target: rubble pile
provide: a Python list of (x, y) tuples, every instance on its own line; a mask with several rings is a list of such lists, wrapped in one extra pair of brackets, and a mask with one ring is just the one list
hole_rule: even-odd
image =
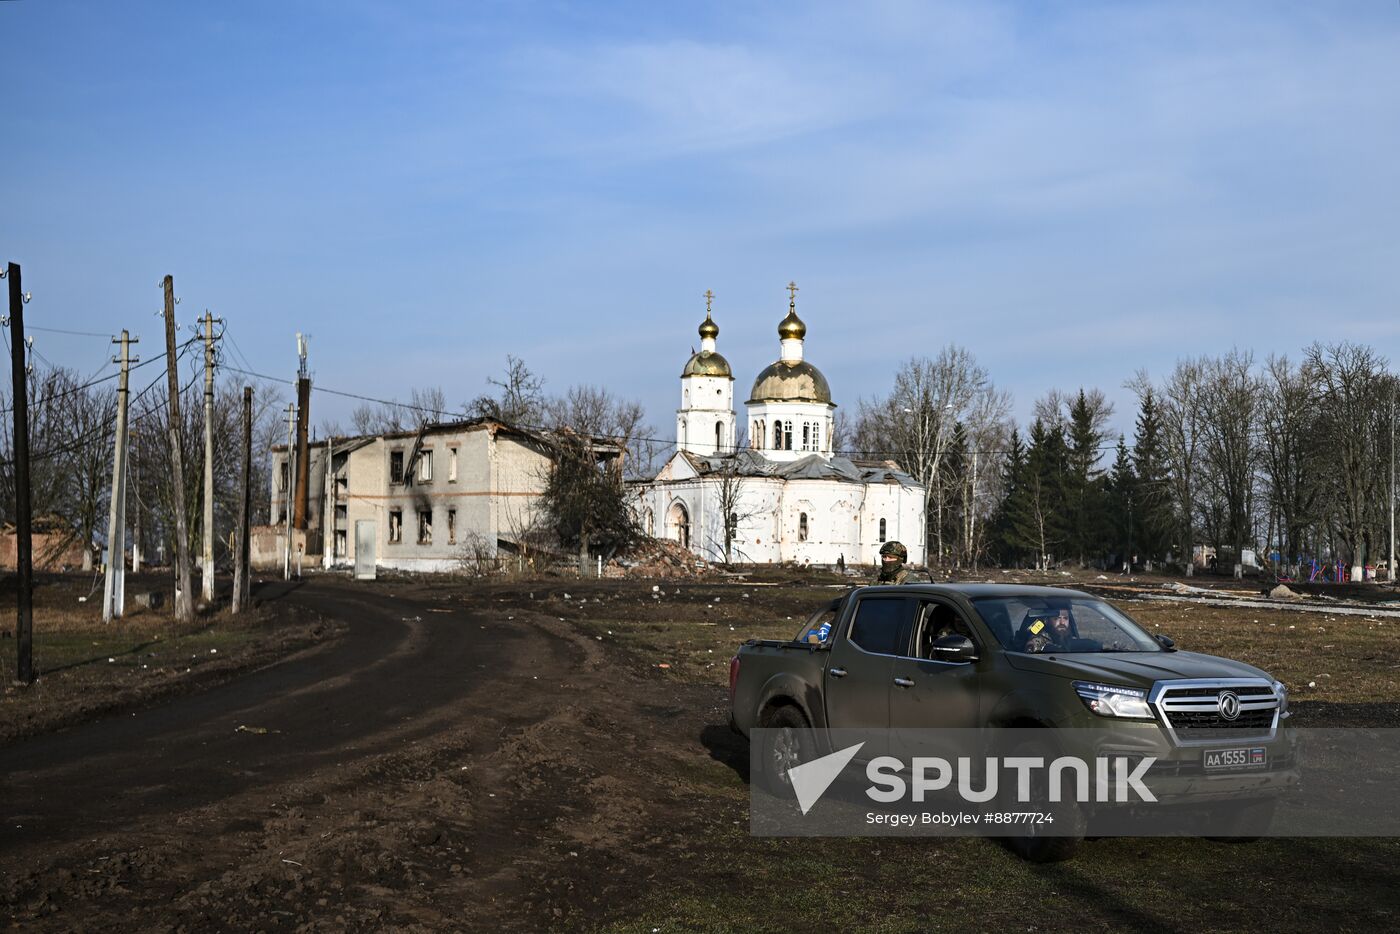
[(626, 578), (696, 577), (711, 573), (711, 565), (675, 541), (643, 537), (625, 553), (611, 560), (604, 566), (603, 577), (615, 579)]

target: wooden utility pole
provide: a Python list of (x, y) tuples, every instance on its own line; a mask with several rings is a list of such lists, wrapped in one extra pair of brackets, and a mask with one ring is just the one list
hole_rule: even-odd
[(215, 320), (206, 308), (204, 320), (205, 366), (205, 386), (204, 397), (205, 431), (204, 482), (202, 551), (202, 597), (206, 604), (214, 604), (214, 480), (213, 457), (214, 361), (214, 338), (212, 327)]
[(5, 275), (9, 283), (9, 304), (11, 339), (14, 437), (13, 449), (16, 508), (17, 621), (16, 625), (17, 661), (16, 679), (26, 686), (34, 681), (32, 658), (32, 554), (26, 346), (23, 323), (23, 308), (26, 298), (22, 292), (21, 267), (14, 263), (8, 263)]
[(104, 623), (120, 617), (124, 612), (126, 474), (129, 386), (130, 344), (139, 342), (139, 338), (131, 338), (124, 329), (120, 337), (112, 342), (121, 344), (121, 355), (113, 361), (120, 363), (112, 488), (109, 516), (108, 543), (108, 560), (105, 568), (103, 610)]
[(184, 482), (179, 397), (178, 363), (176, 345), (175, 301), (172, 276), (166, 275), (163, 280), (166, 351), (169, 398), (169, 435), (175, 519), (175, 566), (176, 581), (175, 610), (177, 621), (186, 623), (193, 622), (193, 607), (188, 530)]
[(245, 386), (243, 392), (243, 470), (239, 528), (235, 561), (234, 589), (232, 599), (232, 612), (236, 614), (249, 608), (250, 588), (250, 540), (252, 460), (251, 448), (253, 387)]

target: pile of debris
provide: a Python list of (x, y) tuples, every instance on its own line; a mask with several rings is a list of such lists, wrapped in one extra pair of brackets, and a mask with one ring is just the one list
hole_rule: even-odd
[(712, 566), (676, 541), (643, 537), (623, 554), (611, 560), (604, 566), (603, 573), (604, 578), (650, 578), (697, 577), (712, 572)]

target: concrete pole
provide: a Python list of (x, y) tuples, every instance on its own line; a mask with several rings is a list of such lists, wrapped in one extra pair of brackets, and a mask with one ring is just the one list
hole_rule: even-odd
[(121, 344), (121, 354), (116, 360), (120, 365), (115, 435), (112, 489), (109, 513), (108, 546), (108, 560), (105, 568), (103, 614), (104, 623), (121, 617), (124, 612), (125, 542), (125, 511), (127, 440), (129, 389), (130, 344), (140, 340), (131, 338), (127, 331), (123, 330), (121, 336), (112, 342)]
[(135, 491), (135, 508), (132, 543), (132, 574), (140, 573), (141, 568), (141, 505), (139, 485), (139, 464), (133, 451), (130, 460), (131, 464), (132, 484)]
[(175, 567), (176, 581), (175, 614), (178, 622), (189, 623), (193, 621), (193, 606), (188, 529), (186, 510), (183, 454), (181, 437), (180, 396), (176, 342), (175, 301), (172, 276), (166, 275), (163, 280), (169, 420), (168, 436), (170, 451), (175, 519)]
[(206, 604), (213, 605), (215, 588), (214, 571), (214, 474), (213, 465), (214, 351), (212, 325), (214, 320), (207, 308), (204, 319), (205, 367), (205, 382), (204, 401), (205, 423), (204, 485), (202, 551), (202, 598)]
[(295, 477), (293, 459), (295, 422), (296, 414), (294, 404), (289, 403), (287, 409), (287, 419), (288, 427), (286, 457), (287, 481), (283, 491), (285, 508), (284, 574), (284, 580), (291, 580), (291, 546), (293, 493), (295, 485)]
[(243, 393), (243, 444), (244, 464), (240, 505), (240, 516), (235, 567), (234, 587), (232, 599), (232, 613), (237, 614), (250, 607), (250, 572), (249, 561), (250, 551), (251, 481), (252, 472), (251, 459), (252, 388), (245, 385)]

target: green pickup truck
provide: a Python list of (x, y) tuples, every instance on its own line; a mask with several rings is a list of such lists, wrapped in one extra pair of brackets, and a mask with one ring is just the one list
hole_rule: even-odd
[[(1229, 825), (1212, 825), (1221, 836), (1257, 836), (1268, 827), (1277, 795), (1298, 783), (1298, 763), (1285, 686), (1258, 668), (1234, 660), (1177, 650), (1169, 637), (1151, 634), (1117, 608), (1091, 594), (1059, 588), (987, 584), (858, 587), (820, 608), (790, 642), (749, 640), (730, 662), (732, 726), (745, 736), (762, 727), (761, 781), (781, 794), (789, 768), (833, 751), (820, 747), (823, 730), (859, 729), (877, 736), (861, 752), (861, 761), (896, 751), (901, 731), (1046, 727), (1117, 749), (1133, 749), (1157, 759), (1159, 799), (1168, 805), (1228, 802)], [(1012, 844), (1027, 858), (1044, 861), (1067, 858), (1083, 836), (1024, 838)], [(1251, 750), (1255, 764), (1229, 761)]]

